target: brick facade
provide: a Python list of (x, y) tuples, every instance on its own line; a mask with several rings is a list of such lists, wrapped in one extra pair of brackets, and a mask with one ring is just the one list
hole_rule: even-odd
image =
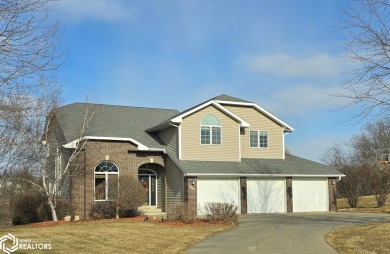
[(240, 199), (241, 207), (241, 214), (247, 214), (247, 178), (245, 177), (240, 177), (240, 193), (241, 201)]
[(160, 194), (158, 198), (161, 202), (157, 202), (160, 207), (165, 212), (165, 154), (156, 152), (138, 152), (136, 146), (128, 142), (102, 141), (88, 141), (83, 148), (83, 152), (79, 154), (82, 159), (77, 159), (78, 163), (72, 167), (71, 176), (71, 199), (76, 215), (80, 215), (80, 219), (88, 219), (90, 215), (91, 209), (94, 203), (100, 201), (94, 201), (94, 172), (97, 165), (104, 160), (108, 160), (116, 164), (119, 170), (119, 177), (131, 177), (138, 178), (138, 169), (141, 167), (153, 169), (157, 174), (158, 181), (160, 184)]
[(328, 178), (328, 187), (329, 195), (328, 193), (329, 199), (329, 211), (337, 211), (336, 193), (336, 178)]
[(197, 215), (197, 177), (186, 177), (184, 180), (184, 200), (187, 204), (189, 208), (194, 214), (195, 215)]

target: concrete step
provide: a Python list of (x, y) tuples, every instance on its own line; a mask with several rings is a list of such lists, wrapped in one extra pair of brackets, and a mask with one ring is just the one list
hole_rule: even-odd
[(139, 211), (140, 211), (146, 216), (151, 219), (156, 219), (167, 218), (167, 213), (163, 212), (162, 213), (162, 209), (154, 207), (146, 206), (141, 206), (143, 207), (139, 207)]
[(153, 207), (142, 206), (144, 207), (139, 207), (139, 211), (142, 211), (144, 213), (160, 213), (163, 211), (159, 208)]
[(159, 212), (161, 213), (144, 213), (144, 215), (150, 219), (162, 219), (160, 218), (166, 219), (167, 217), (167, 213)]

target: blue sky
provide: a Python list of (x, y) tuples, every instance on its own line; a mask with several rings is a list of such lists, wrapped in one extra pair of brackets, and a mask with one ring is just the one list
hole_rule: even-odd
[(318, 161), (326, 149), (339, 139), (344, 140), (359, 131), (363, 123), (344, 122), (354, 114), (353, 109), (339, 111), (335, 110), (346, 102), (331, 95), (340, 91), (339, 83), (346, 78), (346, 73), (354, 67), (353, 63), (345, 61), (345, 50), (341, 47), (345, 41), (345, 33), (335, 28), (343, 24), (344, 18), (339, 9), (341, 1), (334, 0), (314, 1), (310, 0), (290, 1), (241, 1), (219, 0), (199, 1), (185, 0), (128, 1), (122, 0), (61, 0), (56, 7), (53, 15), (60, 20), (63, 33), (62, 45), (68, 52), (68, 57), (57, 76), (63, 87), (64, 103), (81, 102), (88, 96), (94, 102), (100, 103), (177, 109), (183, 110), (220, 94), (225, 94), (255, 102), (296, 129), (293, 133), (286, 136), (286, 147), (295, 155)]

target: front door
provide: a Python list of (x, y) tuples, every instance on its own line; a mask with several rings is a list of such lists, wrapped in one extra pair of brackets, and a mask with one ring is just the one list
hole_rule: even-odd
[(156, 206), (157, 204), (157, 180), (156, 173), (150, 170), (146, 169), (140, 169), (139, 172), (139, 180), (143, 186), (146, 192), (146, 197), (144, 205), (147, 206)]

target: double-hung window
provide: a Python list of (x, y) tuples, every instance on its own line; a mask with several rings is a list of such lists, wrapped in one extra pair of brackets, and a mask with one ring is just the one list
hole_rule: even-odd
[(201, 123), (200, 135), (201, 139), (201, 144), (206, 144), (217, 145), (221, 144), (221, 125), (219, 119), (213, 115), (207, 115), (202, 118)]
[(266, 131), (250, 131), (250, 147), (267, 148), (268, 146), (268, 132)]

